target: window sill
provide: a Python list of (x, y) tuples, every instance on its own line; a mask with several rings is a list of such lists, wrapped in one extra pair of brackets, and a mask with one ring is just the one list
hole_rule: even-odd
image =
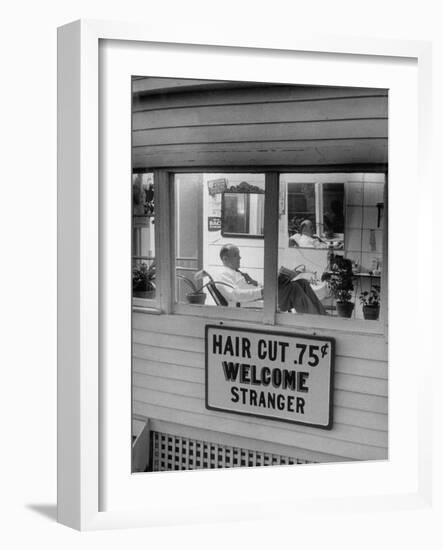
[[(387, 333), (383, 320), (376, 321), (348, 319), (334, 316), (288, 313), (275, 313), (275, 323), (265, 323), (263, 309), (222, 307), (204, 305), (174, 304), (171, 315), (184, 315), (192, 317), (204, 318), (211, 322), (227, 321), (234, 322), (249, 322), (266, 326), (272, 326), (295, 330), (309, 334), (314, 335), (319, 331), (326, 333), (332, 332), (386, 337)], [(133, 303), (133, 312), (155, 315), (169, 315), (160, 310), (153, 300), (137, 300), (137, 304)], [(146, 302), (142, 306), (139, 302)]]
[(155, 299), (147, 299), (132, 297), (132, 311), (140, 313), (158, 314), (158, 315), (162, 313), (158, 306), (158, 305)]
[(374, 321), (350, 319), (334, 316), (329, 316), (304, 314), (276, 313), (275, 325), (282, 327), (292, 327), (298, 330), (314, 333), (318, 330), (325, 331), (330, 331), (345, 332), (353, 334), (361, 334), (382, 336), (386, 336), (385, 323), (381, 320)]
[(201, 305), (179, 304), (174, 304), (173, 309), (173, 314), (189, 315), (199, 317), (205, 317), (212, 321), (222, 320), (226, 319), (236, 321), (251, 321), (257, 323), (263, 324), (264, 315), (263, 314), (263, 308), (252, 309), (252, 307), (244, 308)]

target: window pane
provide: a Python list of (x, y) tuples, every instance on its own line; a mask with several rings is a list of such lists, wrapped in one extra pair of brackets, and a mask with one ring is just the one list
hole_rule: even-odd
[(133, 221), (132, 228), (132, 262), (133, 274), (132, 278), (133, 288), (133, 297), (139, 298), (150, 299), (155, 298), (155, 236), (154, 213), (154, 194), (153, 173), (141, 173), (133, 175), (132, 184)]
[(175, 174), (174, 179), (175, 239), (176, 302), (234, 307), (262, 308), (263, 261), (264, 251), (263, 229), (264, 221), (264, 185), (265, 179), (263, 174), (220, 174), (202, 173), (200, 174)]
[(334, 316), (349, 316), (353, 319), (378, 319), (383, 251), (383, 203), (385, 179), (383, 174), (280, 174), (280, 194), (285, 198), (286, 210), (280, 214), (279, 227), (279, 285), (278, 308), (282, 312), (320, 314)]

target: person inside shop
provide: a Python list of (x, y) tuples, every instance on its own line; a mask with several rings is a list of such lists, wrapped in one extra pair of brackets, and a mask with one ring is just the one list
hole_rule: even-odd
[[(224, 285), (216, 285), (218, 290), (225, 298), (230, 306), (251, 302), (263, 299), (263, 287), (247, 273), (240, 271), (240, 251), (238, 247), (232, 244), (225, 244), (220, 251), (220, 256), (223, 266), (217, 278)], [(278, 278), (278, 305), (281, 312), (295, 311), (299, 313), (310, 313), (326, 315), (326, 311), (306, 279), (292, 280), (297, 273), (284, 268), (280, 270)]]
[(220, 251), (220, 256), (223, 266), (222, 270), (219, 273), (217, 279), (225, 285), (216, 285), (218, 289), (228, 302), (229, 305), (233, 305), (251, 302), (263, 299), (263, 287), (248, 274), (240, 271), (240, 261), (241, 259), (239, 247), (231, 244), (225, 244)]
[(300, 235), (297, 242), (298, 242), (299, 247), (316, 248), (327, 248), (328, 244), (321, 239), (321, 238), (314, 234), (314, 227), (312, 221), (308, 219), (306, 219), (301, 222), (300, 227)]

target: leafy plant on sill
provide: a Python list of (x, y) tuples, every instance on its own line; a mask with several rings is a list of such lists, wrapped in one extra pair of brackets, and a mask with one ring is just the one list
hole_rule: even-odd
[(360, 294), (359, 299), (362, 306), (376, 307), (380, 307), (380, 286), (376, 285), (373, 285), (370, 291), (365, 291)]
[(353, 283), (352, 262), (349, 260), (335, 254), (332, 260), (331, 270), (323, 273), (322, 277), (322, 281), (326, 281), (332, 295), (333, 295), (337, 302), (350, 302), (352, 298), (352, 292), (354, 289)]
[(148, 266), (144, 261), (138, 266), (133, 267), (132, 276), (133, 292), (142, 292), (151, 291), (155, 290), (155, 264)]

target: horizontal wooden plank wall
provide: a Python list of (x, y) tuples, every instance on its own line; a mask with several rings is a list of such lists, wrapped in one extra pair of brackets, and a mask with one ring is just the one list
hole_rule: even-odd
[[(135, 169), (149, 169), (162, 167), (280, 165), (363, 165), (387, 163), (388, 111), (387, 90), (297, 86), (260, 86), (220, 89), (190, 91), (188, 87), (181, 93), (155, 93), (155, 85), (144, 84), (150, 93), (136, 95), (134, 102), (133, 127), (133, 163)], [(143, 87), (142, 80), (136, 80), (133, 85), (139, 90)]]
[[(333, 457), (337, 460), (344, 459), (387, 459), (388, 435), (388, 391), (387, 352), (385, 338), (380, 336), (351, 335), (336, 331), (336, 370), (334, 396), (334, 428), (328, 431), (264, 419), (245, 417), (240, 415), (206, 410), (204, 399), (204, 328), (208, 321), (201, 318), (174, 315), (162, 316), (134, 312), (133, 321), (133, 393), (135, 412), (154, 420), (219, 434), (219, 441), (229, 442), (231, 437), (246, 438), (288, 448), (303, 450), (304, 455), (316, 458)], [(255, 325), (242, 323), (247, 328)]]

